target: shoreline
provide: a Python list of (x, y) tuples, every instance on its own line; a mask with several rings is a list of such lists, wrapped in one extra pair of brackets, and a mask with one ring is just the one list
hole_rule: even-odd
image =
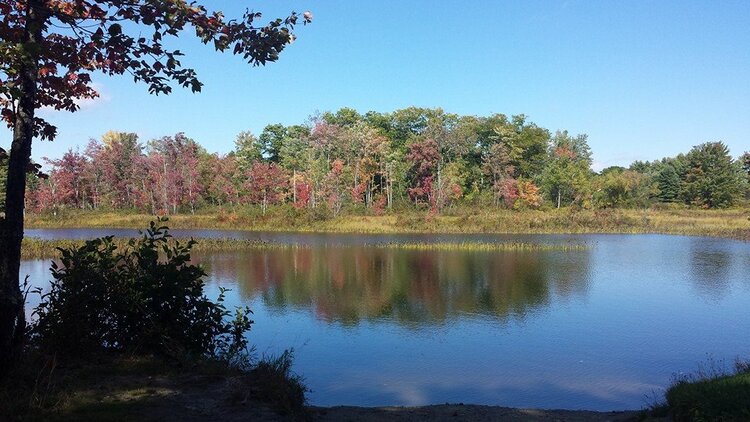
[(313, 406), (308, 407), (312, 414), (312, 419), (316, 421), (361, 421), (368, 422), (391, 421), (395, 419), (401, 421), (478, 421), (569, 421), (573, 422), (606, 421), (620, 422), (637, 420), (642, 411), (634, 410), (612, 411), (603, 411), (552, 409), (518, 408), (489, 405), (459, 404), (428, 405), (409, 407), (394, 406), (372, 407), (346, 406), (319, 407)]
[[(109, 421), (133, 421), (156, 420), (163, 422), (255, 421), (261, 422), (282, 421), (346, 421), (383, 422), (402, 421), (577, 421), (582, 422), (605, 421), (636, 421), (644, 412), (640, 410), (605, 411), (517, 408), (491, 405), (443, 404), (404, 407), (396, 406), (367, 407), (359, 406), (309, 406), (288, 394), (289, 373), (277, 379), (278, 374), (233, 368), (215, 361), (188, 361), (183, 365), (166, 362), (154, 357), (101, 357), (92, 359), (62, 362), (57, 367), (43, 369), (43, 375), (51, 384), (47, 395), (41, 401), (29, 401), (29, 394), (33, 394), (40, 375), (37, 369), (18, 373), (22, 382), (4, 393), (9, 400), (0, 402), (0, 419), (17, 420), (80, 421), (96, 420)], [(45, 357), (29, 355), (30, 363), (47, 361)], [(0, 398), (4, 391), (0, 383)]]
[[(422, 212), (393, 213), (379, 216), (369, 215), (345, 215), (318, 220), (305, 214), (290, 216), (280, 212), (257, 216), (252, 209), (241, 208), (228, 211), (221, 209), (207, 209), (195, 214), (179, 214), (170, 216), (166, 223), (172, 230), (237, 230), (253, 232), (362, 234), (498, 234), (519, 235), (542, 234), (660, 234), (714, 237), (750, 241), (750, 207), (721, 210), (676, 209), (662, 210), (636, 210), (626, 209), (586, 210), (558, 209), (542, 211), (529, 210), (524, 211), (459, 209), (439, 215)], [(157, 216), (116, 212), (67, 210), (57, 215), (27, 215), (27, 229), (77, 229), (90, 228), (127, 229), (143, 229)]]

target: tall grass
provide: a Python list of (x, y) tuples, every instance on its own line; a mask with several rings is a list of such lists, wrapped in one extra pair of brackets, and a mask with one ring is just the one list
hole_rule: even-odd
[(380, 248), (424, 251), (460, 251), (483, 252), (499, 252), (522, 251), (575, 251), (588, 249), (585, 244), (553, 244), (543, 243), (509, 242), (496, 243), (482, 242), (465, 242), (451, 243), (447, 242), (433, 243), (401, 243), (393, 242), (391, 243), (375, 244), (372, 246)]
[[(301, 211), (283, 207), (270, 208), (267, 215), (260, 214), (254, 207), (243, 206), (230, 208), (206, 208), (196, 214), (170, 215), (170, 226), (181, 229), (202, 228), (277, 231), (373, 233), (658, 233), (711, 236), (750, 240), (750, 209), (746, 207), (722, 210), (708, 210), (681, 208), (651, 209), (644, 210), (622, 209), (590, 210), (560, 209), (514, 211), (487, 207), (464, 207), (448, 209), (437, 215), (415, 210), (404, 210), (380, 216), (349, 214), (334, 218), (319, 212)], [(72, 228), (76, 227), (139, 228), (155, 217), (150, 215), (125, 212), (103, 212), (64, 210), (56, 215), (29, 215), (27, 219), (28, 228)]]
[[(363, 243), (356, 246), (386, 249), (393, 249), (423, 251), (452, 251), (485, 252), (536, 251), (571, 251), (583, 250), (588, 247), (583, 244), (562, 243), (558, 244), (546, 243), (511, 242), (492, 243), (488, 242), (442, 242), (438, 243), (416, 242), (401, 243), (395, 242), (387, 243)], [(318, 247), (341, 248), (348, 245), (334, 243), (330, 244), (318, 245), (299, 243), (282, 243), (226, 238), (202, 238), (193, 247), (193, 251), (208, 251), (212, 252), (254, 250), (303, 249)], [(22, 246), (22, 258), (27, 259), (35, 259), (56, 257), (60, 249), (78, 248), (84, 244), (84, 240), (46, 240), (35, 238), (24, 238)], [(114, 238), (113, 243), (120, 249), (128, 247), (128, 238)], [(182, 244), (189, 239), (174, 239)]]
[(705, 421), (750, 421), (750, 361), (736, 361), (734, 371), (728, 371), (713, 364), (707, 369), (702, 369), (693, 374), (677, 377), (665, 393), (666, 401), (666, 407), (674, 420)]

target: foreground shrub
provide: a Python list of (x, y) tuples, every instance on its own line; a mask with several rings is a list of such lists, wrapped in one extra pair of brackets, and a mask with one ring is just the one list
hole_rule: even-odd
[(32, 338), (43, 350), (60, 355), (87, 355), (99, 352), (125, 352), (179, 357), (183, 356), (210, 357), (231, 360), (243, 354), (247, 345), (245, 334), (251, 327), (248, 308), (237, 309), (233, 315), (224, 306), (224, 289), (214, 303), (204, 295), (203, 269), (190, 263), (190, 251), (196, 242), (192, 240), (182, 243), (171, 238), (167, 227), (152, 222), (141, 238), (130, 240), (124, 248), (116, 246), (112, 236), (87, 241), (83, 246), (60, 249), (61, 255), (58, 263), (53, 262), (51, 289), (42, 295), (42, 301), (35, 311), (37, 319), (31, 328)]

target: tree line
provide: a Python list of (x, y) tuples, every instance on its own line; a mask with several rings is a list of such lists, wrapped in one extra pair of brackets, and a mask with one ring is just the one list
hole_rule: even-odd
[[(707, 208), (729, 207), (748, 197), (750, 173), (750, 152), (734, 159), (722, 142), (708, 142), (694, 147), (687, 153), (651, 162), (635, 162), (628, 167), (609, 167), (597, 173), (591, 170), (592, 158), (586, 135), (572, 135), (565, 131), (552, 132), (529, 121), (524, 115), (461, 116), (434, 109), (412, 107), (388, 113), (369, 112), (363, 115), (349, 107), (311, 117), (305, 124), (286, 126), (279, 124), (268, 125), (259, 136), (244, 131), (237, 136), (234, 151), (224, 155), (213, 153), (182, 133), (142, 143), (134, 133), (108, 132), (99, 139), (90, 141), (83, 151), (70, 150), (58, 159), (45, 159), (48, 174), (29, 174), (26, 209), (31, 212), (52, 212), (65, 208), (90, 209), (135, 209), (155, 214), (193, 212), (204, 206), (254, 204), (265, 213), (270, 205), (289, 204), (299, 209), (323, 209), (336, 216), (346, 209), (365, 209), (378, 215), (395, 206), (439, 211), (461, 203), (484, 204), (510, 209), (573, 206), (589, 208), (624, 207), (644, 207), (656, 203), (678, 203)], [(0, 158), (0, 181), (6, 168)]]

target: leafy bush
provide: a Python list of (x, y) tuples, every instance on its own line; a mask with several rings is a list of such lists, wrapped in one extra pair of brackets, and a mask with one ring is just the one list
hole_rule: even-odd
[(87, 241), (82, 247), (61, 249), (60, 264), (53, 262), (51, 289), (42, 295), (41, 303), (35, 310), (37, 319), (31, 328), (32, 337), (43, 349), (62, 355), (88, 354), (111, 351), (172, 356), (207, 356), (230, 360), (242, 355), (248, 343), (244, 336), (253, 322), (248, 317), (251, 312), (248, 308), (238, 308), (233, 315), (224, 306), (224, 289), (214, 303), (204, 295), (204, 270), (190, 263), (190, 251), (196, 242), (192, 239), (184, 244), (172, 239), (167, 227), (152, 222), (141, 238), (131, 239), (125, 248), (119, 248), (114, 244), (112, 236)]

